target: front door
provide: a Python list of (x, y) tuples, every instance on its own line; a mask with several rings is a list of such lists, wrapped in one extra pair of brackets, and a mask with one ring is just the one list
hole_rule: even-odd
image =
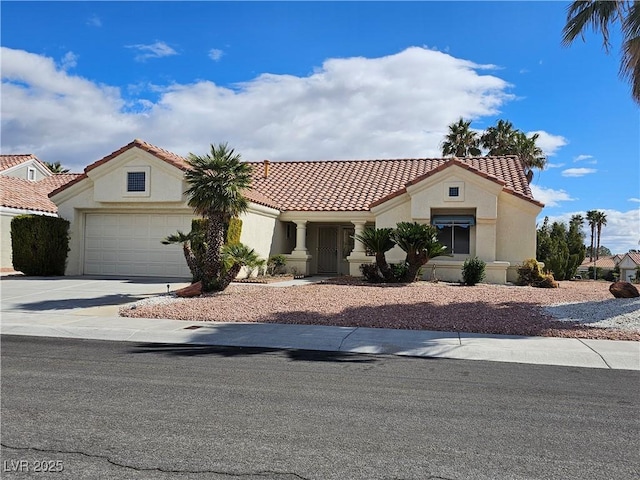
[(338, 227), (319, 227), (318, 234), (318, 274), (333, 274), (337, 273), (338, 257), (338, 245), (337, 241), (338, 237)]

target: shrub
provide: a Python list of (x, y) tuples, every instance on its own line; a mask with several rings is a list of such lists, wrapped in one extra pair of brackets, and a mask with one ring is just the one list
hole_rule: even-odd
[(398, 263), (396, 264), (390, 264), (390, 266), (394, 281), (403, 281), (402, 279), (406, 278), (409, 266), (405, 263)]
[(241, 234), (242, 230), (242, 220), (238, 218), (231, 218), (228, 223), (226, 235), (226, 245), (236, 245), (240, 243)]
[(277, 274), (284, 273), (286, 262), (286, 256), (280, 254), (276, 255), (270, 256), (267, 262), (267, 272), (269, 275), (273, 275)]
[(59, 276), (64, 275), (67, 258), (69, 237), (68, 233), (70, 222), (62, 218), (39, 215), (20, 215), (11, 220), (11, 233), (13, 264), (14, 269), (22, 272), (26, 275), (43, 276)]
[(374, 263), (367, 264), (361, 264), (359, 268), (362, 274), (366, 281), (373, 283), (379, 283), (384, 281), (384, 278), (380, 275), (378, 265)]
[(476, 257), (470, 259), (466, 259), (463, 265), (462, 269), (462, 273), (463, 281), (465, 285), (473, 286), (485, 279), (486, 274), (485, 273), (486, 263), (482, 260)]
[(542, 279), (534, 283), (532, 286), (540, 288), (558, 288), (559, 286), (558, 282), (556, 281), (555, 280), (552, 274), (545, 274), (547, 275), (543, 275)]
[(518, 275), (517, 284), (523, 286), (529, 286), (533, 285), (537, 282), (542, 281), (544, 277), (539, 264), (536, 259), (526, 259), (523, 263), (518, 269)]

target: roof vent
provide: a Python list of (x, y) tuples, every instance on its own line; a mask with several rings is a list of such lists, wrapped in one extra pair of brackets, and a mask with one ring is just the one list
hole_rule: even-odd
[(264, 178), (268, 178), (269, 174), (270, 164), (269, 160), (264, 160), (264, 171), (263, 176)]

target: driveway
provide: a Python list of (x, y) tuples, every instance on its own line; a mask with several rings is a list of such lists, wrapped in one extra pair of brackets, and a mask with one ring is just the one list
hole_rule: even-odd
[(54, 315), (117, 316), (119, 306), (148, 297), (166, 293), (168, 288), (174, 290), (190, 283), (185, 279), (148, 277), (119, 278), (88, 276), (66, 277), (41, 277), (7, 276), (0, 280), (1, 311), (3, 318), (17, 315), (46, 313)]

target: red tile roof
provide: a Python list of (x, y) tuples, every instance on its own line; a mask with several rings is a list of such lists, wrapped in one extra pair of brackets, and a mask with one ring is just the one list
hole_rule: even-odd
[(636, 265), (640, 265), (640, 253), (636, 252), (628, 252), (628, 254), (627, 254)]
[(24, 179), (0, 175), (0, 202), (2, 206), (19, 209), (39, 211), (51, 213), (57, 213), (57, 206), (48, 198), (48, 194), (53, 190), (70, 181), (76, 178), (80, 174), (55, 174), (37, 182), (29, 181)]
[(274, 201), (282, 210), (295, 211), (367, 211), (371, 207), (403, 193), (407, 186), (414, 184), (452, 165), (456, 165), (504, 186), (507, 192), (541, 206), (533, 197), (520, 162), (515, 156), (498, 157), (477, 157), (461, 159), (412, 159), (296, 162), (270, 162), (268, 178), (264, 178), (264, 163), (251, 163), (254, 169), (252, 187)]
[[(617, 263), (618, 263), (614, 257), (615, 256), (603, 256), (597, 259), (596, 264), (597, 268), (610, 269), (614, 269)], [(579, 267), (587, 268), (593, 266), (594, 261), (589, 259), (588, 255)]]
[[(497, 157), (476, 157), (460, 159), (450, 158), (375, 160), (270, 162), (268, 177), (264, 178), (264, 162), (249, 162), (253, 169), (252, 189), (244, 193), (250, 201), (285, 211), (368, 211), (372, 205), (401, 194), (411, 185), (452, 165), (457, 165), (503, 186), (506, 192), (540, 206), (543, 205), (534, 199), (523, 171), (522, 163), (514, 156)], [(54, 195), (87, 177), (86, 173), (134, 147), (144, 150), (184, 171), (189, 168), (186, 158), (137, 139), (86, 167), (85, 173), (49, 194)]]
[(0, 171), (3, 171), (19, 165), (28, 161), (33, 160), (40, 164), (48, 171), (49, 169), (33, 154), (14, 154), (6, 155), (2, 154), (0, 157)]

